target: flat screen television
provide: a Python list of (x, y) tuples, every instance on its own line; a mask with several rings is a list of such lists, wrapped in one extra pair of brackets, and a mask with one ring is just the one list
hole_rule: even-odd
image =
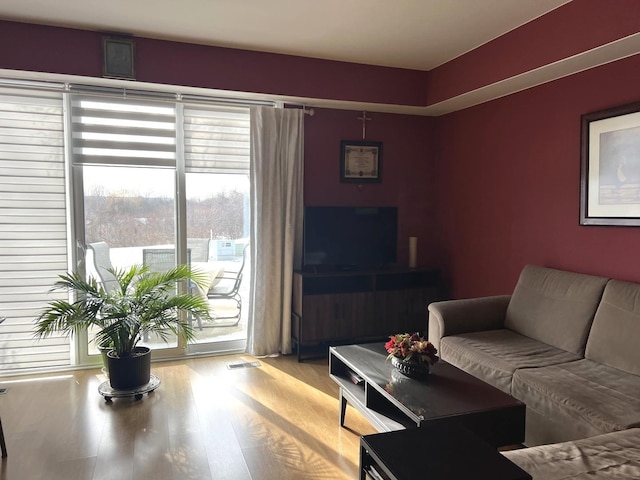
[(305, 267), (341, 270), (347, 269), (380, 268), (393, 264), (397, 261), (397, 207), (362, 207), (308, 206), (304, 212), (304, 235), (303, 262)]

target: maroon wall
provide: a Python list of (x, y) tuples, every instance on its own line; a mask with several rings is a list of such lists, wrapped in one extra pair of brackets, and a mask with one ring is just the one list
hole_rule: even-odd
[[(135, 38), (136, 54), (136, 77), (138, 81), (236, 91), (404, 105), (425, 105), (427, 72), (315, 59), (141, 38)], [(4, 21), (0, 20), (0, 68), (98, 77), (102, 76), (102, 34), (97, 32)]]
[(434, 158), (432, 129), (435, 122), (435, 118), (368, 112), (367, 140), (383, 142), (381, 183), (354, 184), (340, 182), (340, 140), (362, 140), (362, 122), (356, 119), (363, 113), (343, 110), (316, 109), (315, 115), (305, 119), (305, 205), (338, 205), (399, 206), (399, 232), (398, 263), (408, 265), (408, 236), (418, 236), (418, 265), (431, 266), (435, 260), (435, 239), (433, 235), (435, 208), (433, 203), (434, 173)]
[(636, 33), (640, 30), (640, 3), (636, 0), (617, 0), (613, 2), (598, 0), (574, 0), (564, 5), (429, 72), (427, 105), (433, 104), (464, 93), (535, 69), (595, 48)]
[(640, 282), (640, 228), (579, 226), (580, 118), (582, 114), (640, 100), (640, 54), (629, 58), (439, 118), (436, 127), (437, 149), (437, 189), (439, 262), (450, 283), (452, 297), (459, 298), (511, 292), (523, 265), (530, 263), (619, 278)]
[[(636, 56), (439, 118), (371, 113), (366, 139), (383, 141), (382, 184), (362, 186), (339, 183), (339, 140), (361, 139), (361, 124), (356, 118), (362, 112), (316, 109), (316, 115), (305, 119), (305, 203), (309, 205), (395, 205), (400, 206), (399, 261), (406, 264), (409, 236), (419, 236), (419, 264), (424, 266), (439, 265), (450, 284), (453, 298), (510, 292), (524, 263), (533, 263), (640, 281), (640, 228), (579, 227), (579, 188), (580, 114), (639, 100), (640, 58)], [(501, 48), (528, 32), (517, 45), (537, 34), (541, 52), (533, 58), (538, 64), (553, 60), (548, 53), (563, 51), (562, 21), (543, 18), (429, 73), (352, 64), (143, 39), (137, 39), (137, 70), (140, 81), (245, 91), (394, 104), (425, 105), (427, 79), (433, 95), (440, 99), (497, 78), (485, 78), (498, 59), (503, 62), (498, 74), (504, 77), (530, 67), (517, 62), (525, 56)], [(0, 67), (100, 77), (101, 50), (99, 33), (0, 21)], [(592, 35), (598, 45), (637, 29), (636, 0), (619, 0), (614, 7), (596, 0), (576, 0), (556, 12), (572, 32), (580, 22), (589, 27), (574, 47), (580, 50)], [(599, 11), (605, 27), (596, 29), (591, 22)], [(465, 86), (446, 83), (454, 77), (473, 83)], [(556, 29), (547, 33), (535, 30), (548, 23)]]

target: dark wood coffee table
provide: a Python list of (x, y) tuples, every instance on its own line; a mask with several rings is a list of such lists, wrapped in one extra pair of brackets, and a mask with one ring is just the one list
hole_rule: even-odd
[(344, 425), (347, 402), (365, 416), (379, 432), (385, 432), (432, 425), (459, 425), (472, 431), (493, 447), (521, 444), (524, 440), (525, 420), (525, 405), (509, 395), (441, 360), (431, 368), (431, 373), (426, 380), (416, 380), (405, 377), (386, 360), (387, 355), (382, 343), (330, 347), (329, 352), (330, 377), (340, 385), (340, 425)]

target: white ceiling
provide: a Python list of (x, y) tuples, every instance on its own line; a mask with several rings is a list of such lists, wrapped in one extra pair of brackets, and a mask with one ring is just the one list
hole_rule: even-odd
[(11, 20), (131, 34), (138, 36), (352, 62), (424, 70), (432, 69), (568, 2), (568, 0), (108, 0), (1, 0), (0, 5), (0, 18)]

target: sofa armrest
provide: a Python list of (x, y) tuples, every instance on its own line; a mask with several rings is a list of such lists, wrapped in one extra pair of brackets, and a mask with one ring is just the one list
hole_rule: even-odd
[(428, 338), (439, 351), (440, 348), (440, 339), (445, 336), (461, 333), (489, 330), (504, 328), (504, 322), (511, 295), (501, 295), (468, 299), (443, 301), (431, 303), (428, 308), (429, 312)]

